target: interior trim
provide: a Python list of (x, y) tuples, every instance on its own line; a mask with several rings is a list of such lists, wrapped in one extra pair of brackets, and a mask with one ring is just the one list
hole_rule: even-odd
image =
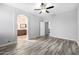
[(7, 45), (16, 44), (17, 42), (15, 40), (14, 42), (10, 42), (5, 44), (0, 45), (0, 47), (7, 46)]

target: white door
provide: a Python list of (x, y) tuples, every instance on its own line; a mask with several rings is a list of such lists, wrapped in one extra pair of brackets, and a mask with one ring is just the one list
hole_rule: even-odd
[(45, 22), (40, 22), (40, 36), (45, 36)]

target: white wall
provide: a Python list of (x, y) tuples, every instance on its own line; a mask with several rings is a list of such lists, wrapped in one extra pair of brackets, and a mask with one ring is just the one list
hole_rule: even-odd
[(77, 39), (78, 43), (79, 46), (79, 6), (77, 9), (77, 26), (78, 24), (77, 32), (78, 30), (77, 35), (77, 37), (78, 41)]
[(29, 13), (26, 13), (26, 12), (16, 8), (3, 4), (0, 4), (0, 45), (8, 43), (8, 41), (13, 42), (15, 42), (17, 39), (17, 34), (16, 36), (17, 32), (17, 16), (20, 15), (26, 15), (28, 18), (28, 26), (29, 38), (33, 38), (34, 37), (39, 36), (39, 18), (36, 16)]
[(77, 38), (77, 10), (75, 9), (70, 11), (69, 11), (56, 15), (54, 19), (53, 15), (48, 16), (48, 20), (47, 18), (44, 18), (44, 20), (47, 19), (45, 20), (50, 22), (50, 36), (61, 38), (72, 40), (75, 40), (76, 42)]
[(28, 25), (29, 31), (28, 29), (29, 33), (29, 38), (34, 38), (39, 36), (40, 34), (39, 35), (40, 28), (39, 30), (40, 23), (39, 25), (40, 21), (40, 18), (34, 15), (31, 15), (31, 13), (28, 17), (29, 23), (28, 21)]
[(70, 11), (57, 15), (54, 20), (54, 24), (51, 23), (52, 26), (53, 24), (53, 29), (52, 27), (51, 31), (50, 35), (52, 36), (52, 35), (56, 37), (69, 39), (72, 40), (77, 40), (77, 10), (76, 9), (71, 11)]
[(16, 31), (14, 29), (14, 22), (15, 24), (14, 18), (14, 14), (15, 12), (13, 8), (8, 8), (10, 7), (3, 5), (5, 4), (0, 4), (0, 45), (3, 44), (9, 43), (7, 42), (9, 41), (13, 42), (16, 41)]

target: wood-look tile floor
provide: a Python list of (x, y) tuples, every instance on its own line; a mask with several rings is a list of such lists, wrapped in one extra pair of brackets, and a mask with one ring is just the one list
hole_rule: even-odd
[(62, 39), (50, 37), (45, 38), (47, 37), (45, 37), (35, 38), (31, 40), (26, 39), (26, 37), (24, 36), (20, 37), (18, 37), (17, 42), (17, 44), (14, 44), (3, 47), (0, 47), (0, 54), (3, 55), (79, 55), (79, 48), (76, 42), (74, 41)]

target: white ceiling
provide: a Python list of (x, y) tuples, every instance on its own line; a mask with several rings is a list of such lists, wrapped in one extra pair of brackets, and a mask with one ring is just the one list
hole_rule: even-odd
[[(47, 2), (47, 6), (54, 5), (56, 7), (54, 8), (49, 10), (50, 14), (53, 14), (55, 11), (55, 14), (63, 13), (64, 12), (69, 11), (73, 9), (77, 8), (77, 7), (79, 4), (77, 3), (50, 3), (52, 4), (48, 3)], [(9, 5), (23, 10), (27, 12), (31, 12), (30, 13), (40, 16), (38, 15), (42, 16), (48, 14), (46, 13), (39, 14), (39, 11), (36, 11), (33, 9), (38, 8), (39, 8), (40, 4), (34, 3), (17, 3), (15, 4), (7, 4)]]

